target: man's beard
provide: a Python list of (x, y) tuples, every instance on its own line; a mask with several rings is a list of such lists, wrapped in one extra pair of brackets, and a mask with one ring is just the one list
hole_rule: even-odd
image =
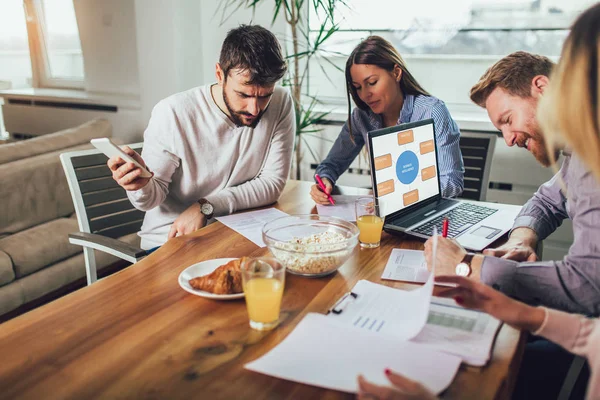
[(553, 149), (554, 154), (552, 159), (551, 157), (544, 138), (539, 131), (532, 137), (530, 137), (532, 147), (531, 152), (535, 159), (545, 167), (549, 167), (550, 166), (557, 161), (560, 153), (560, 149)]
[(251, 128), (255, 128), (258, 124), (260, 120), (263, 115), (265, 110), (261, 111), (258, 115), (252, 122), (251, 124), (244, 123), (241, 117), (242, 116), (254, 117), (250, 114), (245, 112), (236, 111), (231, 107), (226, 94), (225, 87), (223, 87), (223, 99), (232, 120), (238, 127), (246, 126)]

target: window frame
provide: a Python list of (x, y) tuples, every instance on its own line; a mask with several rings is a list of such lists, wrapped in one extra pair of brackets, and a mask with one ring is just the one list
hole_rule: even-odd
[[(402, 53), (403, 58), (409, 63), (415, 60), (422, 60), (429, 59), (441, 68), (451, 63), (462, 62), (470, 65), (473, 61), (477, 62), (482, 59), (490, 59), (489, 67), (499, 59), (506, 55), (501, 52), (497, 54), (475, 54), (423, 53)], [(502, 31), (568, 31), (571, 25), (561, 26), (549, 24), (542, 24), (524, 27), (520, 26), (510, 27), (499, 24), (483, 27), (478, 26), (459, 29), (458, 32), (485, 31), (493, 32)], [(437, 87), (429, 85), (427, 89), (434, 95), (440, 96), (445, 101), (451, 112), (457, 111), (463, 115), (487, 117), (486, 112), (469, 101), (459, 101), (447, 99), (442, 95), (438, 94)], [(347, 99), (344, 90), (340, 89), (339, 95), (319, 95), (323, 109), (329, 109), (333, 108), (341, 110), (342, 106), (347, 107)], [(349, 32), (358, 34), (365, 37), (371, 35), (380, 35), (386, 37), (398, 30), (393, 29), (341, 28), (337, 32)], [(318, 95), (314, 91), (315, 86), (311, 85), (312, 75), (315, 69), (309, 67), (306, 82), (305, 92), (309, 95)], [(309, 35), (319, 32), (311, 27), (312, 10), (307, 6), (307, 31)], [(344, 61), (325, 55), (339, 67), (344, 68)], [(545, 55), (556, 63), (560, 55)], [(468, 91), (471, 86), (465, 87), (457, 86), (457, 90)], [(475, 83), (480, 75), (476, 75), (471, 85)], [(315, 73), (319, 73), (318, 68)]]
[(26, 21), (32, 68), (32, 86), (35, 88), (48, 88), (85, 90), (85, 71), (83, 79), (54, 78), (51, 74), (51, 69), (46, 38), (46, 34), (45, 21), (42, 0), (23, 0), (23, 3), (26, 16)]

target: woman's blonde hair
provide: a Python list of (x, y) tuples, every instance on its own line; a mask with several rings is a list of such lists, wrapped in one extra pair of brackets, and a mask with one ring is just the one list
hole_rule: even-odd
[(600, 3), (585, 11), (574, 23), (563, 47), (559, 63), (551, 75), (549, 85), (538, 106), (537, 117), (544, 134), (549, 155), (553, 157), (555, 150), (567, 145), (578, 155), (600, 181), (600, 106), (599, 102), (600, 92), (599, 68), (600, 64)]

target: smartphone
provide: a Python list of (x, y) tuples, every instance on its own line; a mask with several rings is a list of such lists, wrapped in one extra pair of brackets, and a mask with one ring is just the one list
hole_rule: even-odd
[(115, 144), (108, 138), (96, 138), (98, 139), (93, 139), (89, 142), (93, 145), (99, 150), (103, 152), (106, 156), (110, 158), (116, 156), (118, 156), (128, 163), (133, 163), (137, 167), (139, 167), (142, 171), (140, 177), (144, 178), (148, 178), (152, 177), (152, 174), (132, 157), (125, 153), (120, 147)]

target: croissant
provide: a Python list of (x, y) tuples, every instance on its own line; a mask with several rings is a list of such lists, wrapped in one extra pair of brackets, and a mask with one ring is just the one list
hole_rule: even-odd
[(240, 265), (246, 257), (241, 257), (243, 258), (233, 260), (219, 267), (209, 274), (204, 276), (194, 278), (189, 280), (189, 284), (196, 290), (201, 290), (216, 294), (229, 294), (242, 293), (243, 291)]

